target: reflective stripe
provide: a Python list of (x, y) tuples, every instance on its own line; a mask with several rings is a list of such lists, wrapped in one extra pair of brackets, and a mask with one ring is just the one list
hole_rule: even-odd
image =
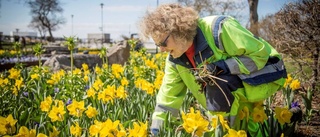
[(229, 69), (231, 74), (241, 74), (239, 66), (236, 60), (232, 58), (225, 60), (225, 62), (227, 65)]
[(258, 68), (255, 63), (251, 58), (244, 56), (238, 56), (236, 60), (236, 58), (232, 58), (225, 60), (226, 63), (229, 68), (231, 74), (241, 74), (242, 72), (240, 71), (239, 64), (237, 60), (238, 59), (241, 63), (242, 64), (247, 68), (250, 73), (253, 72), (254, 72), (258, 70)]
[(242, 63), (245, 67), (246, 66), (247, 69), (251, 72), (257, 71), (258, 69), (258, 68), (255, 63), (251, 58), (244, 56), (239, 56), (238, 58)]
[(285, 69), (284, 64), (282, 60), (278, 61), (277, 63), (268, 65), (266, 66), (262, 69), (258, 71), (253, 72), (253, 73), (247, 74), (243, 74), (237, 75), (242, 79), (252, 78), (254, 77), (265, 74), (272, 73), (284, 70)]
[(220, 39), (221, 28), (224, 21), (227, 17), (225, 16), (219, 16), (218, 18), (216, 17), (213, 19), (212, 24), (212, 34), (214, 38), (215, 45), (221, 50), (224, 51), (224, 48)]
[(172, 116), (177, 117), (178, 117), (179, 111), (180, 110), (176, 109), (165, 106), (158, 104), (157, 104), (155, 108), (155, 112), (167, 112), (167, 111), (171, 112)]

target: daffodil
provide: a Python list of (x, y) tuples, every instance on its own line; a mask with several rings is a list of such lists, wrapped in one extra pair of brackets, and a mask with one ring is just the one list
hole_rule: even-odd
[(287, 76), (287, 78), (284, 84), (284, 87), (286, 87), (291, 83), (293, 79), (289, 73)]
[(35, 73), (37, 74), (32, 74), (31, 77), (32, 80), (38, 80), (39, 78), (39, 74)]
[(194, 111), (194, 109), (192, 106), (190, 109), (190, 112), (186, 114), (183, 111), (182, 113), (183, 125), (182, 125), (185, 130), (189, 133), (194, 133), (198, 136), (202, 136), (204, 132), (205, 132), (209, 130), (208, 128), (209, 122), (202, 117), (200, 113), (200, 111)]
[(17, 119), (16, 121), (10, 113), (6, 118), (0, 116), (0, 134), (4, 135), (7, 134), (12, 134), (16, 132), (16, 129), (15, 125), (17, 121)]
[(245, 106), (239, 111), (238, 116), (240, 120), (243, 120), (245, 117), (247, 122), (249, 119), (249, 110), (247, 106)]
[(21, 71), (19, 69), (11, 68), (8, 72), (11, 74), (7, 77), (10, 79), (16, 79), (20, 78), (20, 75)]
[(107, 119), (103, 124), (103, 128), (101, 130), (99, 134), (100, 136), (115, 137), (120, 137), (125, 135), (125, 132), (122, 126), (121, 125), (119, 120), (114, 121), (114, 123), (111, 119)]
[(52, 122), (59, 121), (63, 121), (64, 119), (64, 114), (66, 113), (64, 109), (64, 105), (63, 105), (62, 101), (59, 101), (58, 105), (53, 106), (51, 110), (52, 111), (50, 111), (48, 116), (50, 117)]
[(88, 89), (87, 92), (86, 92), (88, 97), (96, 98), (95, 97), (96, 92), (95, 91), (92, 87)]
[(82, 68), (84, 71), (88, 70), (89, 66), (88, 68), (88, 65), (85, 63), (82, 64)]
[(233, 129), (229, 129), (227, 134), (222, 137), (247, 137), (247, 135), (245, 131), (243, 130), (241, 130), (237, 131)]
[(15, 137), (36, 137), (36, 130), (35, 129), (31, 129), (29, 132), (29, 129), (27, 127), (23, 126), (21, 126), (19, 130), (19, 132), (16, 136), (15, 134)]
[(253, 109), (252, 116), (254, 122), (258, 122), (263, 123), (266, 119), (267, 121), (267, 116), (264, 111), (264, 109), (258, 106), (259, 107), (256, 107)]
[(75, 127), (73, 124), (70, 128), (70, 131), (71, 135), (78, 136), (76, 137), (81, 136), (82, 132), (82, 129), (79, 125), (77, 121), (75, 124)]
[(300, 88), (300, 84), (299, 80), (293, 80), (289, 87), (293, 90), (295, 90)]
[(288, 108), (284, 108), (276, 107), (275, 110), (275, 116), (279, 123), (282, 125), (286, 123), (290, 123), (291, 122), (290, 120), (293, 114), (291, 114), (293, 113), (289, 111)]
[(73, 100), (71, 104), (67, 106), (67, 108), (69, 112), (69, 114), (77, 117), (81, 117), (82, 114), (85, 109), (84, 106), (84, 101), (81, 101), (79, 102), (75, 100)]
[(124, 69), (122, 66), (123, 65), (117, 64), (112, 64), (112, 66), (111, 67), (113, 76), (116, 76), (114, 77), (119, 79), (121, 74), (123, 73)]
[(127, 77), (126, 79), (125, 77), (121, 79), (121, 85), (123, 86), (127, 86), (129, 83), (127, 79)]
[(109, 102), (110, 100), (112, 104), (113, 102), (113, 100), (116, 89), (115, 90), (115, 85), (110, 86), (109, 84), (106, 89), (105, 89), (101, 92), (98, 93), (98, 99), (103, 101), (105, 103)]
[(115, 93), (115, 97), (119, 98), (124, 99), (127, 97), (127, 94), (123, 86), (119, 86)]
[(49, 137), (59, 137), (60, 131), (57, 130), (55, 126), (54, 125), (52, 131), (53, 132), (49, 131)]
[(216, 116), (218, 116), (220, 124), (222, 125), (224, 132), (227, 128), (228, 131), (230, 128), (228, 124), (228, 121), (225, 120), (223, 116), (224, 115), (219, 114)]
[(89, 128), (89, 132), (90, 136), (94, 136), (98, 135), (103, 126), (103, 123), (99, 121), (95, 120), (93, 126), (92, 124)]
[(86, 115), (90, 118), (91, 118), (95, 117), (98, 113), (98, 111), (93, 107), (89, 106), (85, 113), (86, 113)]
[(138, 123), (136, 122), (133, 123), (133, 128), (131, 129), (129, 129), (129, 133), (128, 137), (147, 137), (148, 133), (147, 130), (148, 122), (145, 123), (141, 122)]
[(50, 109), (51, 103), (52, 105), (52, 100), (51, 96), (49, 96), (45, 98), (44, 101), (41, 102), (40, 107), (41, 111), (48, 112)]

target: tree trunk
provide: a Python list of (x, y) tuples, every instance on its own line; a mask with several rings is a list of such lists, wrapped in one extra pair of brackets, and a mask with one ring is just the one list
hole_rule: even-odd
[(48, 31), (50, 36), (49, 40), (50, 42), (54, 42), (55, 41), (53, 36), (52, 31), (50, 27), (48, 27)]
[(257, 10), (258, 4), (258, 0), (248, 0), (249, 7), (250, 13), (250, 25), (249, 29), (254, 35), (259, 36), (258, 29), (259, 28), (258, 25), (258, 15)]

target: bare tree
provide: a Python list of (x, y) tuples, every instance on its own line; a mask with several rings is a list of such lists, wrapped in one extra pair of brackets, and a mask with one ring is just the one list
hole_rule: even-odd
[(47, 32), (47, 28), (40, 24), (40, 22), (33, 22), (33, 21), (27, 26), (30, 28), (32, 28), (36, 30), (40, 33), (41, 40), (43, 40), (45, 37)]
[[(261, 22), (263, 22), (260, 26), (263, 28), (261, 32), (268, 33), (269, 39), (273, 45), (277, 46), (278, 50), (288, 56), (291, 63), (298, 67), (296, 73), (301, 74), (302, 78), (306, 80), (310, 83), (310, 87), (314, 92), (320, 86), (319, 82), (320, 60), (319, 54), (320, 50), (320, 0), (299, 0), (299, 1), (285, 5), (280, 11), (273, 16), (269, 16)], [(308, 74), (308, 72), (304, 71), (306, 69), (311, 69), (312, 74), (310, 76), (310, 70)]]
[(248, 0), (249, 8), (250, 17), (249, 22), (250, 20), (250, 25), (249, 29), (254, 35), (259, 36), (258, 29), (258, 18), (259, 20), (258, 15), (257, 9), (258, 7), (258, 0)]
[(199, 12), (200, 16), (213, 15), (228, 15), (232, 16), (241, 22), (242, 21), (244, 20), (243, 11), (246, 7), (247, 5), (245, 0), (179, 0), (177, 1), (183, 5), (195, 7), (194, 8)]
[(63, 16), (58, 16), (58, 14), (63, 12), (63, 10), (60, 6), (60, 4), (59, 0), (30, 0), (27, 2), (31, 9), (32, 20), (30, 24), (30, 26), (34, 26), (37, 28), (41, 28), (41, 29), (45, 28), (45, 30), (49, 32), (49, 34), (50, 38), (47, 40), (51, 41), (54, 41), (54, 37), (53, 36), (52, 31), (59, 29), (59, 25), (65, 24), (65, 18), (61, 17)]

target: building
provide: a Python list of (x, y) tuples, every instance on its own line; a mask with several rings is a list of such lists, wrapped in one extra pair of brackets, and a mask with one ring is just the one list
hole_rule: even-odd
[(18, 31), (14, 31), (10, 32), (10, 38), (11, 42), (18, 41), (20, 37), (24, 37), (30, 39), (37, 39), (37, 32), (20, 32), (17, 30)]
[(102, 40), (102, 43), (109, 43), (111, 42), (110, 35), (111, 34), (105, 33), (89, 33), (87, 39), (88, 43), (101, 43)]

